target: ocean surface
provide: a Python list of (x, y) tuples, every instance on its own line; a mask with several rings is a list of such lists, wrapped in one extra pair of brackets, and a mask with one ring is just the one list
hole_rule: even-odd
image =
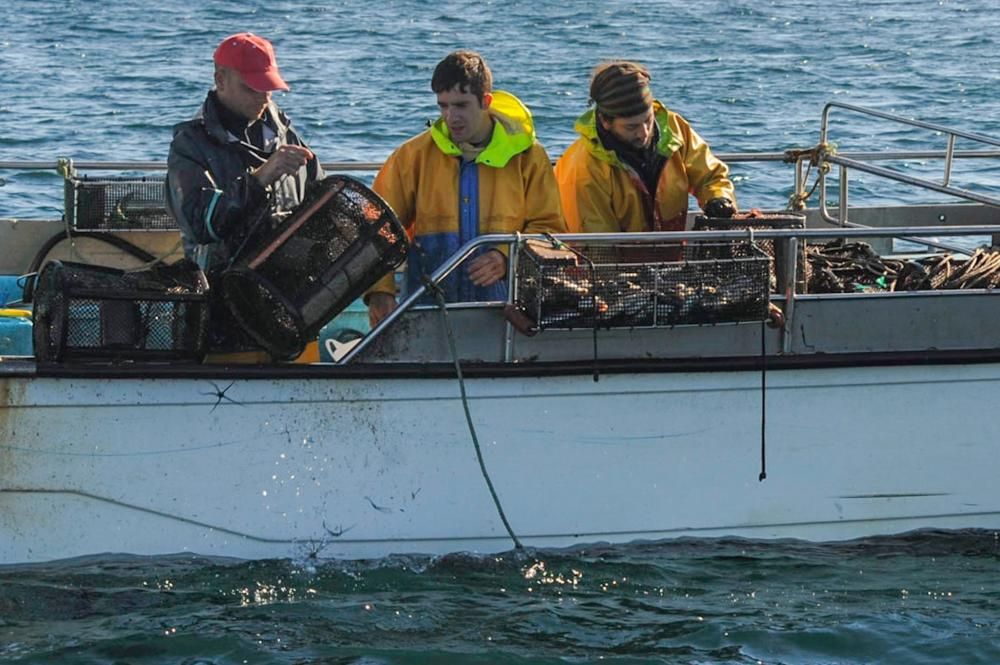
[[(248, 29), (272, 38), (290, 91), (278, 100), (323, 161), (380, 161), (436, 114), (428, 79), (436, 62), (455, 47), (477, 48), (491, 62), (497, 87), (517, 93), (534, 112), (540, 139), (555, 157), (573, 140), (573, 119), (586, 108), (588, 72), (599, 60), (623, 56), (649, 65), (655, 95), (688, 118), (718, 152), (778, 151), (815, 145), (824, 103), (842, 101), (1000, 138), (1000, 16), (996, 1), (850, 0), (654, 2), (454, 1), (315, 2), (214, 0), (132, 3), (73, 0), (5, 0), (0, 12), (0, 160), (165, 160), (173, 124), (194, 114), (212, 79), (211, 50), (227, 34)], [(699, 540), (485, 556), (395, 557), (370, 562), (222, 561), (185, 556), (150, 559), (115, 556), (0, 569), (0, 662), (129, 665), (333, 664), (722, 663), (1000, 663), (1000, 548), (996, 532), (929, 532), (840, 544)], [(835, 110), (833, 138), (840, 150), (944, 149), (943, 136)], [(17, 168), (0, 171), (0, 218), (55, 218), (61, 213), (61, 180), (54, 172)], [(792, 190), (792, 172), (782, 165), (732, 164), (742, 207), (782, 208)], [(954, 185), (1000, 196), (1000, 160), (978, 160), (956, 166)], [(913, 201), (914, 190), (860, 174), (852, 179), (851, 200), (876, 203)], [(943, 160), (912, 160), (894, 165), (905, 172), (941, 177)], [(959, 150), (980, 147), (960, 139)]]
[[(496, 87), (516, 93), (533, 111), (540, 140), (555, 158), (574, 140), (573, 121), (587, 106), (588, 73), (601, 59), (635, 58), (649, 66), (655, 95), (686, 117), (719, 153), (778, 152), (817, 144), (822, 108), (829, 101), (845, 102), (1000, 138), (1000, 19), (995, 1), (804, 0), (783, 2), (747, 0), (558, 2), (551, 0), (487, 0), (479, 2), (401, 0), (320, 2), (223, 0), (139, 2), (72, 0), (5, 0), (0, 17), (0, 160), (166, 161), (172, 125), (195, 114), (212, 80), (211, 54), (223, 35), (252, 30), (272, 38), (289, 91), (277, 99), (324, 162), (381, 161), (401, 142), (422, 130), (437, 108), (428, 84), (434, 66), (446, 53), (461, 46), (481, 51), (492, 65)], [(831, 137), (839, 150), (945, 149), (944, 136), (835, 109)], [(0, 218), (57, 218), (61, 213), (61, 179), (55, 172), (0, 171)], [(794, 188), (791, 169), (781, 164), (732, 164), (742, 207), (782, 208)], [(920, 192), (860, 173), (852, 178), (852, 201), (876, 203), (910, 201)], [(1000, 160), (968, 160), (957, 166), (953, 185), (1000, 195)], [(942, 177), (943, 159), (893, 164), (906, 172)], [(957, 149), (984, 147), (960, 138)]]

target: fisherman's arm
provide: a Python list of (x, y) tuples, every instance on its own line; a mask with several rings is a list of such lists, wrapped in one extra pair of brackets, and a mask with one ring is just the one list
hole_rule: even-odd
[[(522, 184), (524, 195), (523, 225), (521, 231), (525, 233), (565, 233), (567, 229), (561, 208), (558, 188), (548, 155), (540, 144), (536, 144), (523, 156), (522, 177)], [(472, 283), (478, 286), (488, 286), (497, 282), (507, 276), (509, 246), (501, 245), (486, 252), (469, 263), (468, 274)]]
[[(403, 226), (412, 242), (414, 234), (413, 214), (417, 183), (411, 178), (403, 178), (408, 173), (413, 173), (413, 169), (404, 169), (400, 164), (398, 149), (386, 161), (376, 176), (372, 189), (387, 202)], [(370, 324), (373, 328), (396, 308), (396, 290), (394, 272), (390, 271), (366, 292), (363, 298), (368, 307)]]
[(525, 217), (523, 233), (567, 233), (567, 227), (561, 205), (559, 187), (555, 177), (549, 156), (540, 144), (535, 144), (528, 154), (524, 171)]
[(570, 232), (618, 232), (622, 230), (620, 222), (613, 210), (610, 180), (612, 174), (604, 172), (610, 168), (592, 158), (577, 146), (571, 146), (556, 165), (555, 171), (567, 224)]
[(271, 155), (264, 164), (251, 171), (251, 175), (264, 187), (270, 186), (281, 178), (294, 174), (311, 163), (318, 165), (315, 155), (307, 148), (301, 145), (287, 144), (278, 147)]
[(251, 213), (260, 209), (267, 201), (265, 186), (247, 172), (227, 182), (219, 182), (211, 172), (208, 162), (197, 148), (175, 138), (171, 146), (168, 161), (168, 205), (183, 232), (200, 245), (219, 241), (230, 234)]
[(732, 203), (732, 210), (736, 209), (735, 189), (729, 177), (729, 170), (726, 164), (714, 156), (707, 142), (692, 128), (685, 121), (682, 126), (685, 137), (684, 158), (691, 193), (695, 196), (703, 210), (713, 199), (725, 199)]
[(315, 153), (293, 128), (289, 127), (287, 135), (287, 142), (291, 145), (299, 146), (309, 151), (310, 155), (306, 164), (306, 181), (310, 182), (323, 179), (325, 175), (324, 171)]

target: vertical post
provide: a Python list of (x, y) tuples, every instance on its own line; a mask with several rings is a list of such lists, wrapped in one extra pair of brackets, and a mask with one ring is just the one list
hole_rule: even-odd
[(819, 183), (819, 206), (821, 219), (830, 223), (835, 221), (831, 215), (827, 205), (827, 180), (828, 170), (823, 168), (825, 162), (821, 154), (817, 163)]
[[(508, 304), (512, 305), (516, 302), (518, 283), (516, 272), (517, 262), (521, 243), (518, 241), (509, 244), (507, 275), (508, 283)], [(513, 362), (514, 344), (514, 330), (513, 326), (509, 321), (505, 321), (503, 362), (509, 363)]]
[(784, 322), (781, 331), (781, 347), (783, 355), (792, 351), (792, 338), (797, 276), (799, 245), (798, 239), (794, 236), (781, 240), (787, 244), (785, 248), (785, 261), (783, 283), (778, 286), (785, 295)]
[(956, 138), (954, 134), (949, 134), (945, 159), (943, 183), (944, 186), (949, 186), (952, 170), (954, 155), (955, 140)]
[(803, 166), (804, 156), (800, 155), (795, 161), (794, 176), (794, 186), (795, 198), (801, 207), (796, 206), (796, 209), (804, 209), (806, 206), (806, 202), (799, 198), (805, 188), (806, 183), (804, 181)]
[(841, 164), (840, 171), (839, 196), (839, 211), (838, 216), (839, 224), (843, 227), (847, 225), (848, 217), (848, 168)]

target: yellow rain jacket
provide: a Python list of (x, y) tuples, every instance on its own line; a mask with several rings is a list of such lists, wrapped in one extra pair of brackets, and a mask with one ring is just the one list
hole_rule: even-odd
[[(419, 285), (421, 272), (431, 273), (471, 237), (493, 233), (514, 233), (565, 232), (566, 226), (560, 208), (559, 194), (548, 155), (536, 139), (530, 111), (512, 94), (495, 90), (489, 110), (495, 121), (491, 140), (475, 160), (478, 182), (478, 219), (461, 226), (460, 205), (468, 205), (470, 201), (460, 201), (460, 171), (462, 167), (462, 151), (451, 139), (443, 118), (439, 118), (430, 128), (400, 146), (382, 166), (372, 188), (390, 204), (413, 241), (407, 261), (407, 283), (411, 290)], [(396, 294), (391, 273), (368, 291)], [(501, 279), (500, 288), (485, 293), (474, 291), (473, 300), (504, 298), (505, 284)], [(461, 299), (455, 295), (471, 291), (457, 291), (454, 283), (444, 286), (449, 301)], [(461, 275), (453, 275), (459, 282), (464, 276), (464, 268)]]
[[(580, 136), (559, 159), (555, 168), (564, 213), (570, 232), (632, 232), (658, 230), (683, 230), (686, 219), (689, 193), (694, 195), (701, 206), (716, 197), (727, 197), (735, 203), (734, 188), (728, 177), (728, 167), (713, 155), (708, 145), (682, 116), (670, 111), (657, 100), (653, 109), (659, 130), (658, 150), (668, 158), (657, 183), (655, 201), (651, 202), (635, 171), (620, 160), (615, 152), (604, 147), (597, 134), (595, 109), (590, 109), (577, 120), (574, 127)], [(656, 217), (660, 220), (660, 229), (653, 228)]]

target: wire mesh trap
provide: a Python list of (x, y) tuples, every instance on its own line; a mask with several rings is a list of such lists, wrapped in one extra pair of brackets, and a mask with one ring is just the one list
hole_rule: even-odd
[(118, 177), (96, 178), (83, 176), (66, 178), (64, 188), (66, 222), (75, 231), (135, 231), (174, 230), (178, 228), (176, 223), (165, 207), (165, 179), (161, 177)]
[[(794, 229), (805, 228), (805, 214), (784, 211), (776, 212), (766, 212), (754, 209), (748, 212), (737, 213), (731, 218), (716, 218), (699, 215), (695, 218), (693, 230), (697, 231), (710, 230), (751, 230)], [(785, 281), (785, 273), (787, 269), (788, 240), (755, 239), (757, 246), (774, 260), (771, 289), (774, 293)], [(796, 259), (796, 293), (806, 293), (808, 286), (808, 264), (806, 260), (806, 240), (798, 240)]]
[(68, 262), (50, 261), (38, 277), (33, 315), (35, 356), (39, 362), (63, 362), (79, 360), (113, 360), (160, 361), (200, 360), (206, 349), (209, 316), (206, 289), (196, 266), (185, 261), (169, 266), (160, 266), (144, 271), (128, 273), (118, 269)]
[(765, 320), (768, 314), (771, 260), (761, 249), (746, 241), (717, 243), (634, 245), (630, 244), (588, 245), (557, 248), (546, 242), (531, 240), (524, 243), (519, 252), (516, 305), (539, 329), (554, 329), (676, 326)]
[(316, 337), (321, 327), (405, 259), (409, 246), (407, 235), (391, 209), (381, 198), (361, 182), (347, 176), (333, 175), (310, 185), (302, 202), (282, 225), (252, 243), (222, 276), (222, 286), (227, 304), (242, 328), (276, 359), (291, 359), (301, 353), (308, 341)]

